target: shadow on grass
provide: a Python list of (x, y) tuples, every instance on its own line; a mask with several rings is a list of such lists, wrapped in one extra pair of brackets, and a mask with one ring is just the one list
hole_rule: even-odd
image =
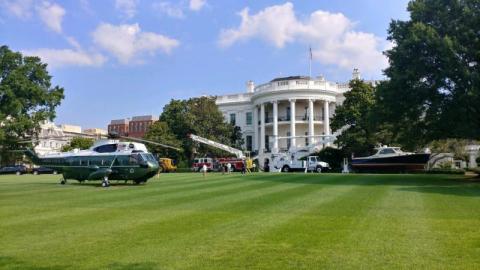
[(70, 266), (64, 265), (60, 265), (50, 266), (46, 267), (28, 263), (23, 261), (18, 260), (12, 257), (0, 256), (0, 269), (12, 269), (33, 270), (57, 270), (63, 269), (70, 268)]
[(470, 185), (462, 183), (458, 185), (446, 186), (441, 185), (437, 186), (411, 187), (406, 187), (398, 189), (401, 191), (414, 192), (433, 194), (449, 195), (469, 197), (480, 197), (480, 184), (472, 184)]
[(462, 196), (480, 196), (480, 182), (470, 177), (455, 175), (438, 175), (416, 174), (350, 174), (346, 175), (338, 174), (283, 174), (258, 174), (245, 177), (245, 180), (254, 181), (268, 181), (295, 184), (333, 185), (374, 186), (398, 186), (399, 190), (416, 192), (444, 194)]
[(118, 263), (110, 264), (108, 267), (108, 269), (117, 270), (146, 270), (157, 269), (158, 267), (159, 266), (154, 263), (150, 262), (147, 262), (143, 263), (130, 263), (124, 264)]

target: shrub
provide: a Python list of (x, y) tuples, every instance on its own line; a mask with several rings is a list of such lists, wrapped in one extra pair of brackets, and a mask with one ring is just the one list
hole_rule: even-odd
[(316, 154), (316, 156), (318, 156), (320, 160), (328, 163), (334, 172), (335, 171), (341, 171), (343, 162), (343, 160), (346, 156), (345, 152), (343, 150), (335, 148), (330, 147), (326, 147)]

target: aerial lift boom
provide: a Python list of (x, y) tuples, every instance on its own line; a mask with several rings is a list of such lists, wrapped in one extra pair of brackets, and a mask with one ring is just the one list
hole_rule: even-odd
[(237, 149), (208, 139), (192, 134), (188, 136), (194, 141), (198, 142), (217, 148), (233, 154), (237, 156), (236, 157), (241, 159), (245, 159), (245, 155), (243, 154), (242, 150)]

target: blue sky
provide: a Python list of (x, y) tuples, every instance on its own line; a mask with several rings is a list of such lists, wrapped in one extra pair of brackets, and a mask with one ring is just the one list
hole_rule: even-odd
[(386, 65), (386, 60), (380, 53), (391, 45), (385, 40), (390, 19), (408, 19), (407, 0), (344, 0), (288, 1), (152, 0), (68, 0), (0, 0), (0, 43), (30, 55), (39, 55), (48, 65), (54, 83), (64, 87), (66, 98), (58, 109), (56, 122), (80, 125), (85, 128), (92, 127), (105, 128), (110, 120), (145, 114), (160, 114), (164, 105), (170, 100), (210, 94), (215, 95), (243, 92), (248, 79), (260, 84), (279, 76), (308, 74), (308, 48), (312, 46), (313, 58), (312, 75), (324, 75), (328, 80), (341, 82), (350, 80), (352, 68), (359, 67), (365, 79), (381, 79), (381, 71)]

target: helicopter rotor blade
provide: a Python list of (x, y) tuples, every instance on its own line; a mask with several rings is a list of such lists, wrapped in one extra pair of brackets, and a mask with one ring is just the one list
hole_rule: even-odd
[(118, 135), (118, 137), (124, 139), (129, 140), (146, 143), (160, 146), (166, 148), (172, 149), (178, 151), (182, 151), (182, 149), (172, 146), (156, 142), (144, 139), (135, 138), (131, 137), (123, 136)]

